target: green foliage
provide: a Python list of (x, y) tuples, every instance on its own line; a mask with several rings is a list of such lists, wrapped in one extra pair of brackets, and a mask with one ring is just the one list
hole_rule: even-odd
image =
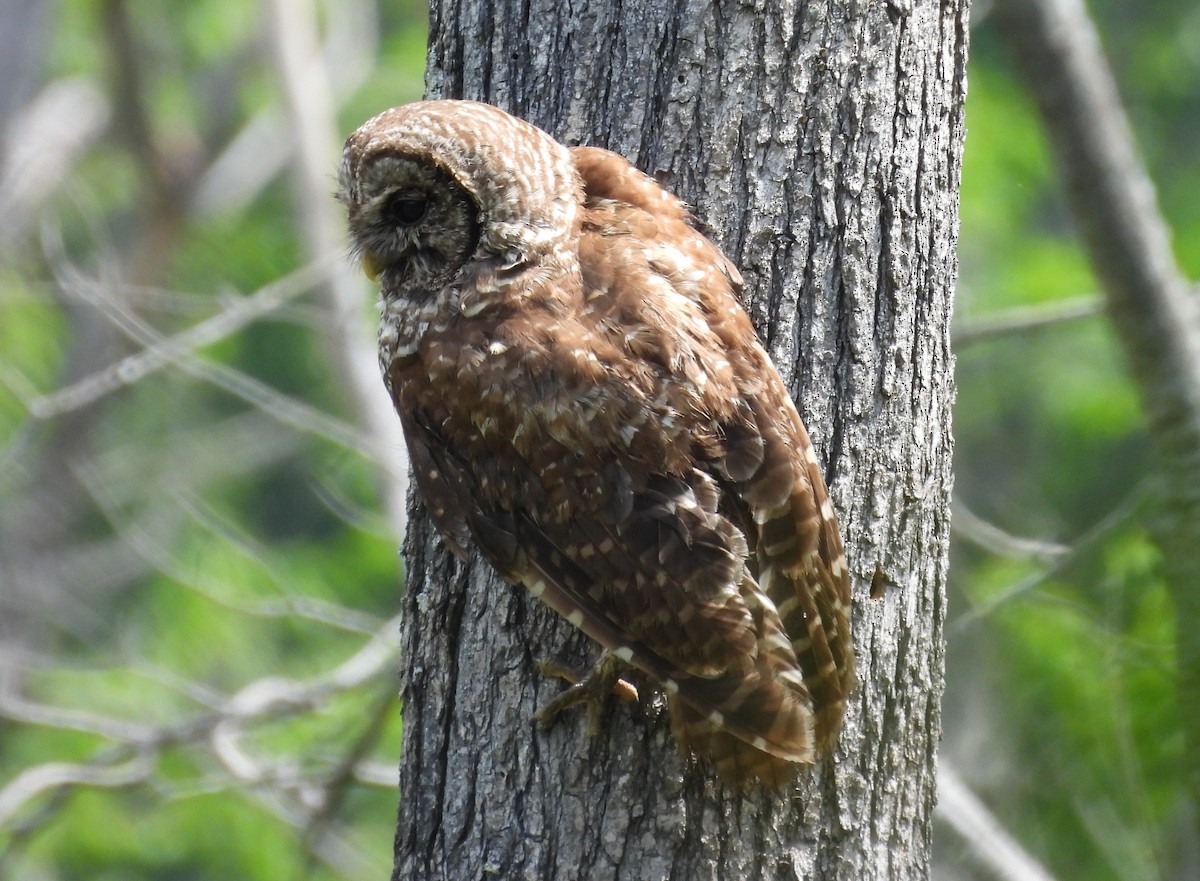
[[(1023, 760), (989, 797), (1012, 828), (1061, 877), (1114, 878), (1171, 877), (1157, 862), (1169, 849), (1168, 830), (1180, 796), (1176, 774), (1182, 746), (1173, 690), (1174, 670), (1172, 617), (1167, 591), (1156, 573), (1158, 554), (1142, 528), (1125, 527), (1108, 534), (1094, 554), (1085, 554), (1048, 579), (1033, 582), (1030, 567), (992, 559), (973, 566), (970, 601), (990, 610), (984, 620), (997, 629), (1006, 647), (1002, 680), (1017, 684), (992, 697), (1001, 709), (999, 727), (1011, 731), (1013, 749)], [(1013, 596), (1012, 586), (1023, 582), (1032, 586)]]
[[(156, 175), (139, 152), (129, 113), (140, 108), (166, 169), (189, 194), (251, 121), (283, 106), (262, 3), (63, 0), (44, 52), (44, 80), (82, 76), (106, 94), (111, 124), (58, 181), (31, 230), (0, 267), (0, 579), (0, 606), (25, 650), (11, 677), (24, 702), (70, 713), (34, 721), (8, 705), (0, 732), (0, 792), (48, 762), (117, 770), (144, 756), (150, 768), (126, 786), (49, 789), (27, 800), (0, 830), (0, 878), (241, 879), (384, 877), (396, 816), (394, 783), (341, 782), (346, 762), (360, 753), (375, 770), (395, 767), (401, 731), (389, 662), (361, 683), (255, 708), (232, 743), (254, 761), (259, 780), (237, 776), (237, 752), (221, 751), (215, 722), (274, 686), (321, 685), (395, 615), (401, 578), (395, 540), (381, 514), (379, 465), (352, 447), (281, 419), (205, 374), (172, 363), (85, 406), (38, 420), (29, 410), (44, 397), (141, 350), (72, 276), (103, 280), (112, 299), (160, 336), (180, 333), (292, 271), (309, 259), (287, 170), (212, 212), (188, 204), (174, 220), (155, 208)], [(1146, 527), (1155, 505), (1137, 397), (1106, 318), (1094, 316), (959, 347), (956, 486), (961, 503), (1012, 534), (1072, 547), (1051, 561), (983, 552), (962, 540), (955, 551), (951, 652), (987, 645), (988, 761), (1004, 768), (998, 779), (971, 780), (1021, 842), (1063, 878), (1171, 878), (1178, 837), (1180, 733), (1174, 690), (1173, 614)], [(1097, 291), (1055, 186), (1055, 170), (1032, 108), (987, 20), (974, 31), (963, 173), (959, 329), (1017, 307), (1041, 308)], [(1133, 3), (1093, 3), (1184, 270), (1200, 275), (1200, 151), (1183, 147), (1200, 142), (1200, 17), (1187, 2)], [(194, 353), (207, 365), (231, 369), (347, 427), (357, 418), (328, 355), (329, 308), (310, 292)], [(407, 0), (376, 9), (369, 75), (336, 109), (342, 132), (383, 108), (421, 96), (425, 6)], [(136, 45), (137, 95), (115, 89), (111, 16), (123, 15)], [(965, 666), (950, 669), (950, 697), (981, 688)], [(324, 33), (343, 23), (333, 3), (319, 10)], [(946, 753), (975, 759), (951, 728)]]
[[(1174, 613), (1159, 571), (1159, 553), (1146, 530), (1156, 511), (1153, 470), (1136, 394), (1110, 323), (1098, 314), (959, 346), (955, 492), (960, 503), (1012, 535), (1064, 544), (1071, 551), (1048, 562), (976, 551), (961, 533), (952, 585), (951, 657), (970, 658), (987, 670), (989, 755), (975, 755), (968, 742), (956, 765), (965, 772), (976, 761), (1007, 769), (995, 779), (980, 777), (975, 784), (1015, 837), (1059, 878), (1144, 879), (1178, 877), (1183, 796), (1180, 784), (1182, 740), (1175, 690)], [(1032, 106), (988, 20), (974, 30), (967, 115), (969, 132), (964, 162), (959, 331), (1016, 308), (1041, 307), (1099, 292), (1056, 188), (1054, 168)], [(1200, 20), (1186, 4), (1160, 2), (1162, 16), (1113, 2), (1093, 5), (1174, 237), (1178, 258), (1195, 276), (1200, 245), (1200, 163), (1195, 152), (1177, 149), (1200, 119), (1200, 56), (1192, 55)], [(965, 664), (949, 668), (949, 700), (983, 686)], [(947, 731), (947, 752), (956, 756), (955, 730)]]
[(60, 367), (64, 317), (61, 311), (40, 296), (38, 282), (4, 272), (0, 276), (0, 316), (0, 352), (4, 352), (0, 367), (5, 372), (0, 375), (0, 438), (11, 438), (27, 416), (25, 408), (4, 381), (18, 383), (22, 381), (41, 389), (50, 385)]
[[(391, 858), (400, 731), (394, 640), (402, 575), (395, 534), (380, 512), (380, 467), (359, 448), (306, 429), (304, 414), (289, 421), (219, 381), (218, 367), (337, 422), (349, 436), (358, 417), (329, 354), (330, 306), (310, 291), (194, 352), (199, 372), (174, 359), (126, 384), (121, 378), (89, 404), (35, 417), (62, 390), (142, 351), (149, 341), (185, 332), (310, 260), (298, 222), (295, 186), (286, 166), (214, 212), (191, 204), (228, 146), (266, 113), (281, 119), (279, 75), (269, 50), (267, 7), (217, 0), (96, 4), (66, 0), (48, 36), (44, 81), (83, 76), (105, 95), (111, 123), (55, 185), (28, 234), (0, 265), (0, 616), (18, 627), (4, 629), (16, 698), (0, 701), (0, 793), (13, 795), (36, 783), (27, 771), (59, 767), (128, 779), (43, 790), (23, 799), (12, 815), (0, 794), (0, 878), (244, 879), (384, 877)], [(424, 6), (390, 4), (378, 47), (368, 86), (341, 104), (345, 130), (385, 105), (419, 97), (424, 50)], [(138, 49), (134, 57), (113, 54), (113, 22), (121, 19)], [(145, 162), (155, 152), (176, 191), (173, 205), (161, 205), (163, 178)], [(137, 93), (115, 91), (111, 85), (122, 64), (133, 68)], [(352, 663), (375, 644), (391, 647), (359, 673)], [(129, 122), (140, 114), (147, 124), (147, 144)], [(372, 304), (365, 291), (360, 320), (368, 323)]]

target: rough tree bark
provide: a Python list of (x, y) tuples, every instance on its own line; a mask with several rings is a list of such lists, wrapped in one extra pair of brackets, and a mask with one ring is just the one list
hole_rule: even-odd
[(564, 140), (616, 149), (692, 203), (744, 274), (749, 309), (793, 392), (820, 452), (842, 523), (855, 584), (855, 635), (861, 678), (835, 758), (802, 774), (795, 793), (738, 795), (685, 768), (669, 738), (665, 718), (619, 706), (603, 734), (589, 740), (581, 713), (565, 717), (547, 734), (536, 729), (532, 713), (562, 688), (534, 669), (543, 656), (587, 664), (596, 652), (564, 622), (481, 565), (460, 565), (443, 550), (419, 505), (410, 522), (403, 675), (405, 730), (394, 879), (890, 879), (927, 877), (942, 685), (942, 637), (950, 488), (952, 363), (949, 346), (965, 80), (966, 0), (769, 2), (765, 0), (574, 0), (434, 0), (427, 85), (430, 96), (483, 99), (529, 119)]

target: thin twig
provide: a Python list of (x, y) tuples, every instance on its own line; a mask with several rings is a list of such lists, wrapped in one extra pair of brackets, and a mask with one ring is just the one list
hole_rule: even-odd
[(938, 799), (935, 809), (935, 817), (943, 821), (969, 849), (969, 853), (975, 862), (998, 881), (1055, 881), (1054, 877), (1031, 855), (1014, 838), (960, 777), (952, 763), (943, 757), (938, 764)]
[(77, 786), (130, 786), (150, 778), (158, 755), (169, 746), (207, 739), (232, 776), (245, 782), (261, 781), (265, 777), (258, 762), (241, 748), (239, 740), (250, 725), (295, 715), (325, 703), (332, 696), (358, 687), (374, 678), (390, 672), (397, 656), (398, 618), (392, 618), (352, 655), (333, 669), (306, 680), (268, 676), (249, 683), (223, 703), (217, 711), (159, 726), (139, 726), (125, 730), (118, 722), (59, 708), (39, 707), (35, 713), (27, 703), (20, 708), (24, 719), (38, 717), (39, 723), (78, 731), (83, 723), (89, 731), (119, 744), (90, 762), (77, 764), (47, 763), (30, 768), (0, 790), (0, 831), (9, 826), (26, 803), (42, 794)]
[(154, 727), (135, 722), (103, 716), (89, 711), (48, 706), (27, 701), (12, 693), (0, 691), (0, 717), (28, 725), (51, 727), (56, 729), (90, 734), (112, 741), (139, 744), (149, 743), (157, 737), (158, 731)]
[[(234, 600), (235, 591), (223, 589), (222, 582), (210, 576), (202, 567), (186, 566), (179, 562), (168, 542), (159, 541), (144, 524), (151, 521), (159, 528), (164, 520), (161, 510), (156, 509), (151, 517), (138, 522), (122, 515), (86, 472), (80, 472), (80, 479), (108, 522), (130, 549), (156, 571), (218, 606), (255, 617), (272, 618), (288, 617), (313, 621), (338, 630), (365, 634), (375, 632), (380, 622), (376, 617), (326, 600), (294, 595), (283, 578), (270, 566), (264, 555), (238, 540), (226, 529), (221, 536), (261, 569), (280, 591), (279, 599), (254, 602)], [(171, 497), (178, 501), (180, 509), (205, 525), (199, 514), (198, 504), (177, 493)]]
[[(379, 442), (308, 404), (283, 394), (255, 379), (222, 364), (207, 361), (187, 351), (179, 352), (173, 363), (184, 372), (213, 384), (253, 405), (278, 421), (303, 433), (318, 436), (357, 452), (380, 465), (389, 473), (395, 458), (391, 451)], [(111, 298), (103, 283), (88, 278), (60, 260), (57, 271), (60, 286), (96, 307), (123, 333), (141, 345), (149, 346), (161, 343), (163, 336), (121, 303)], [(10, 376), (4, 376), (15, 392), (21, 394), (24, 390), (13, 386)], [(22, 401), (31, 408), (34, 402), (22, 394)]]
[(1070, 546), (1052, 542), (1015, 536), (982, 519), (963, 503), (960, 497), (955, 496), (952, 501), (953, 514), (951, 532), (996, 555), (1020, 558), (1031, 558), (1043, 563), (1050, 563), (1070, 551)]
[(89, 405), (104, 396), (141, 380), (152, 373), (179, 361), (183, 355), (231, 336), (276, 309), (282, 304), (311, 290), (326, 271), (320, 265), (308, 265), (262, 288), (253, 294), (227, 303), (218, 313), (173, 336), (164, 337), (110, 366), (53, 393), (36, 398), (29, 403), (30, 414), (40, 419), (49, 419)]
[(1084, 296), (1066, 300), (1008, 309), (995, 314), (960, 321), (953, 331), (953, 343), (956, 349), (961, 350), (974, 344), (1010, 335), (1027, 333), (1103, 314), (1105, 306), (1103, 300), (1095, 296)]
[(157, 751), (147, 750), (138, 752), (132, 759), (116, 765), (99, 765), (60, 763), (48, 763), (27, 768), (0, 791), (0, 829), (7, 827), (24, 804), (45, 792), (80, 786), (92, 788), (115, 788), (132, 786), (147, 781), (156, 769)]
[[(388, 681), (385, 687), (380, 690), (372, 708), (367, 714), (367, 722), (343, 758), (326, 777), (323, 786), (324, 794), (319, 807), (312, 815), (304, 834), (304, 839), (310, 848), (325, 835), (345, 797), (349, 784), (357, 779), (359, 770), (369, 752), (382, 735), (389, 720), (398, 714), (399, 702), (395, 683)], [(398, 766), (392, 774), (398, 787)]]
[(1066, 569), (1077, 560), (1085, 555), (1114, 530), (1139, 515), (1148, 493), (1148, 486), (1140, 485), (1125, 500), (1093, 526), (1064, 552), (1056, 554), (1045, 562), (1045, 568), (1014, 584), (955, 618), (947, 627), (947, 637), (956, 636), (992, 614), (1001, 606), (1029, 592)]

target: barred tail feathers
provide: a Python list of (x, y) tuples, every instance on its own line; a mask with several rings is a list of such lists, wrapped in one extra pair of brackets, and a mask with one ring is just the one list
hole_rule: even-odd
[(813, 763), (817, 756), (815, 737), (813, 702), (788, 637), (772, 600), (748, 574), (741, 589), (757, 635), (757, 651), (752, 667), (733, 670), (712, 679), (689, 678), (680, 683), (677, 695), (671, 697), (672, 724), (681, 746), (712, 762), (721, 777), (739, 786), (758, 781), (775, 788), (793, 778), (800, 765)]
[(693, 680), (681, 685), (679, 693), (668, 693), (672, 729), (682, 750), (712, 764), (723, 780), (738, 786), (746, 786), (757, 782), (777, 788), (794, 778), (800, 767), (815, 761), (812, 706), (806, 695), (781, 682), (772, 670), (760, 668), (749, 674), (741, 672), (712, 680)]

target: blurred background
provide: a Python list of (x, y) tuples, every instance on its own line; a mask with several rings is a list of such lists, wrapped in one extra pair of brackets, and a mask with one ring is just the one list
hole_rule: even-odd
[[(0, 0), (0, 879), (327, 879), (385, 877), (390, 869), (400, 734), (393, 673), (406, 481), (401, 439), (374, 365), (373, 292), (346, 258), (335, 180), (341, 138), (378, 110), (421, 97), (426, 24), (424, 3), (296, 0)], [(1178, 784), (1183, 744), (1175, 695), (1174, 615), (1145, 526), (1154, 515), (1150, 460), (1135, 393), (1061, 199), (1037, 119), (989, 19), (989, 3), (976, 2), (972, 33), (957, 316), (956, 497), (943, 768), (946, 784), (935, 835), (938, 879), (986, 878), (979, 849), (1003, 843), (1028, 870), (1063, 879), (1177, 879), (1200, 866), (1195, 814)], [(1187, 0), (1090, 2), (1186, 274), (1200, 276), (1200, 8)]]

